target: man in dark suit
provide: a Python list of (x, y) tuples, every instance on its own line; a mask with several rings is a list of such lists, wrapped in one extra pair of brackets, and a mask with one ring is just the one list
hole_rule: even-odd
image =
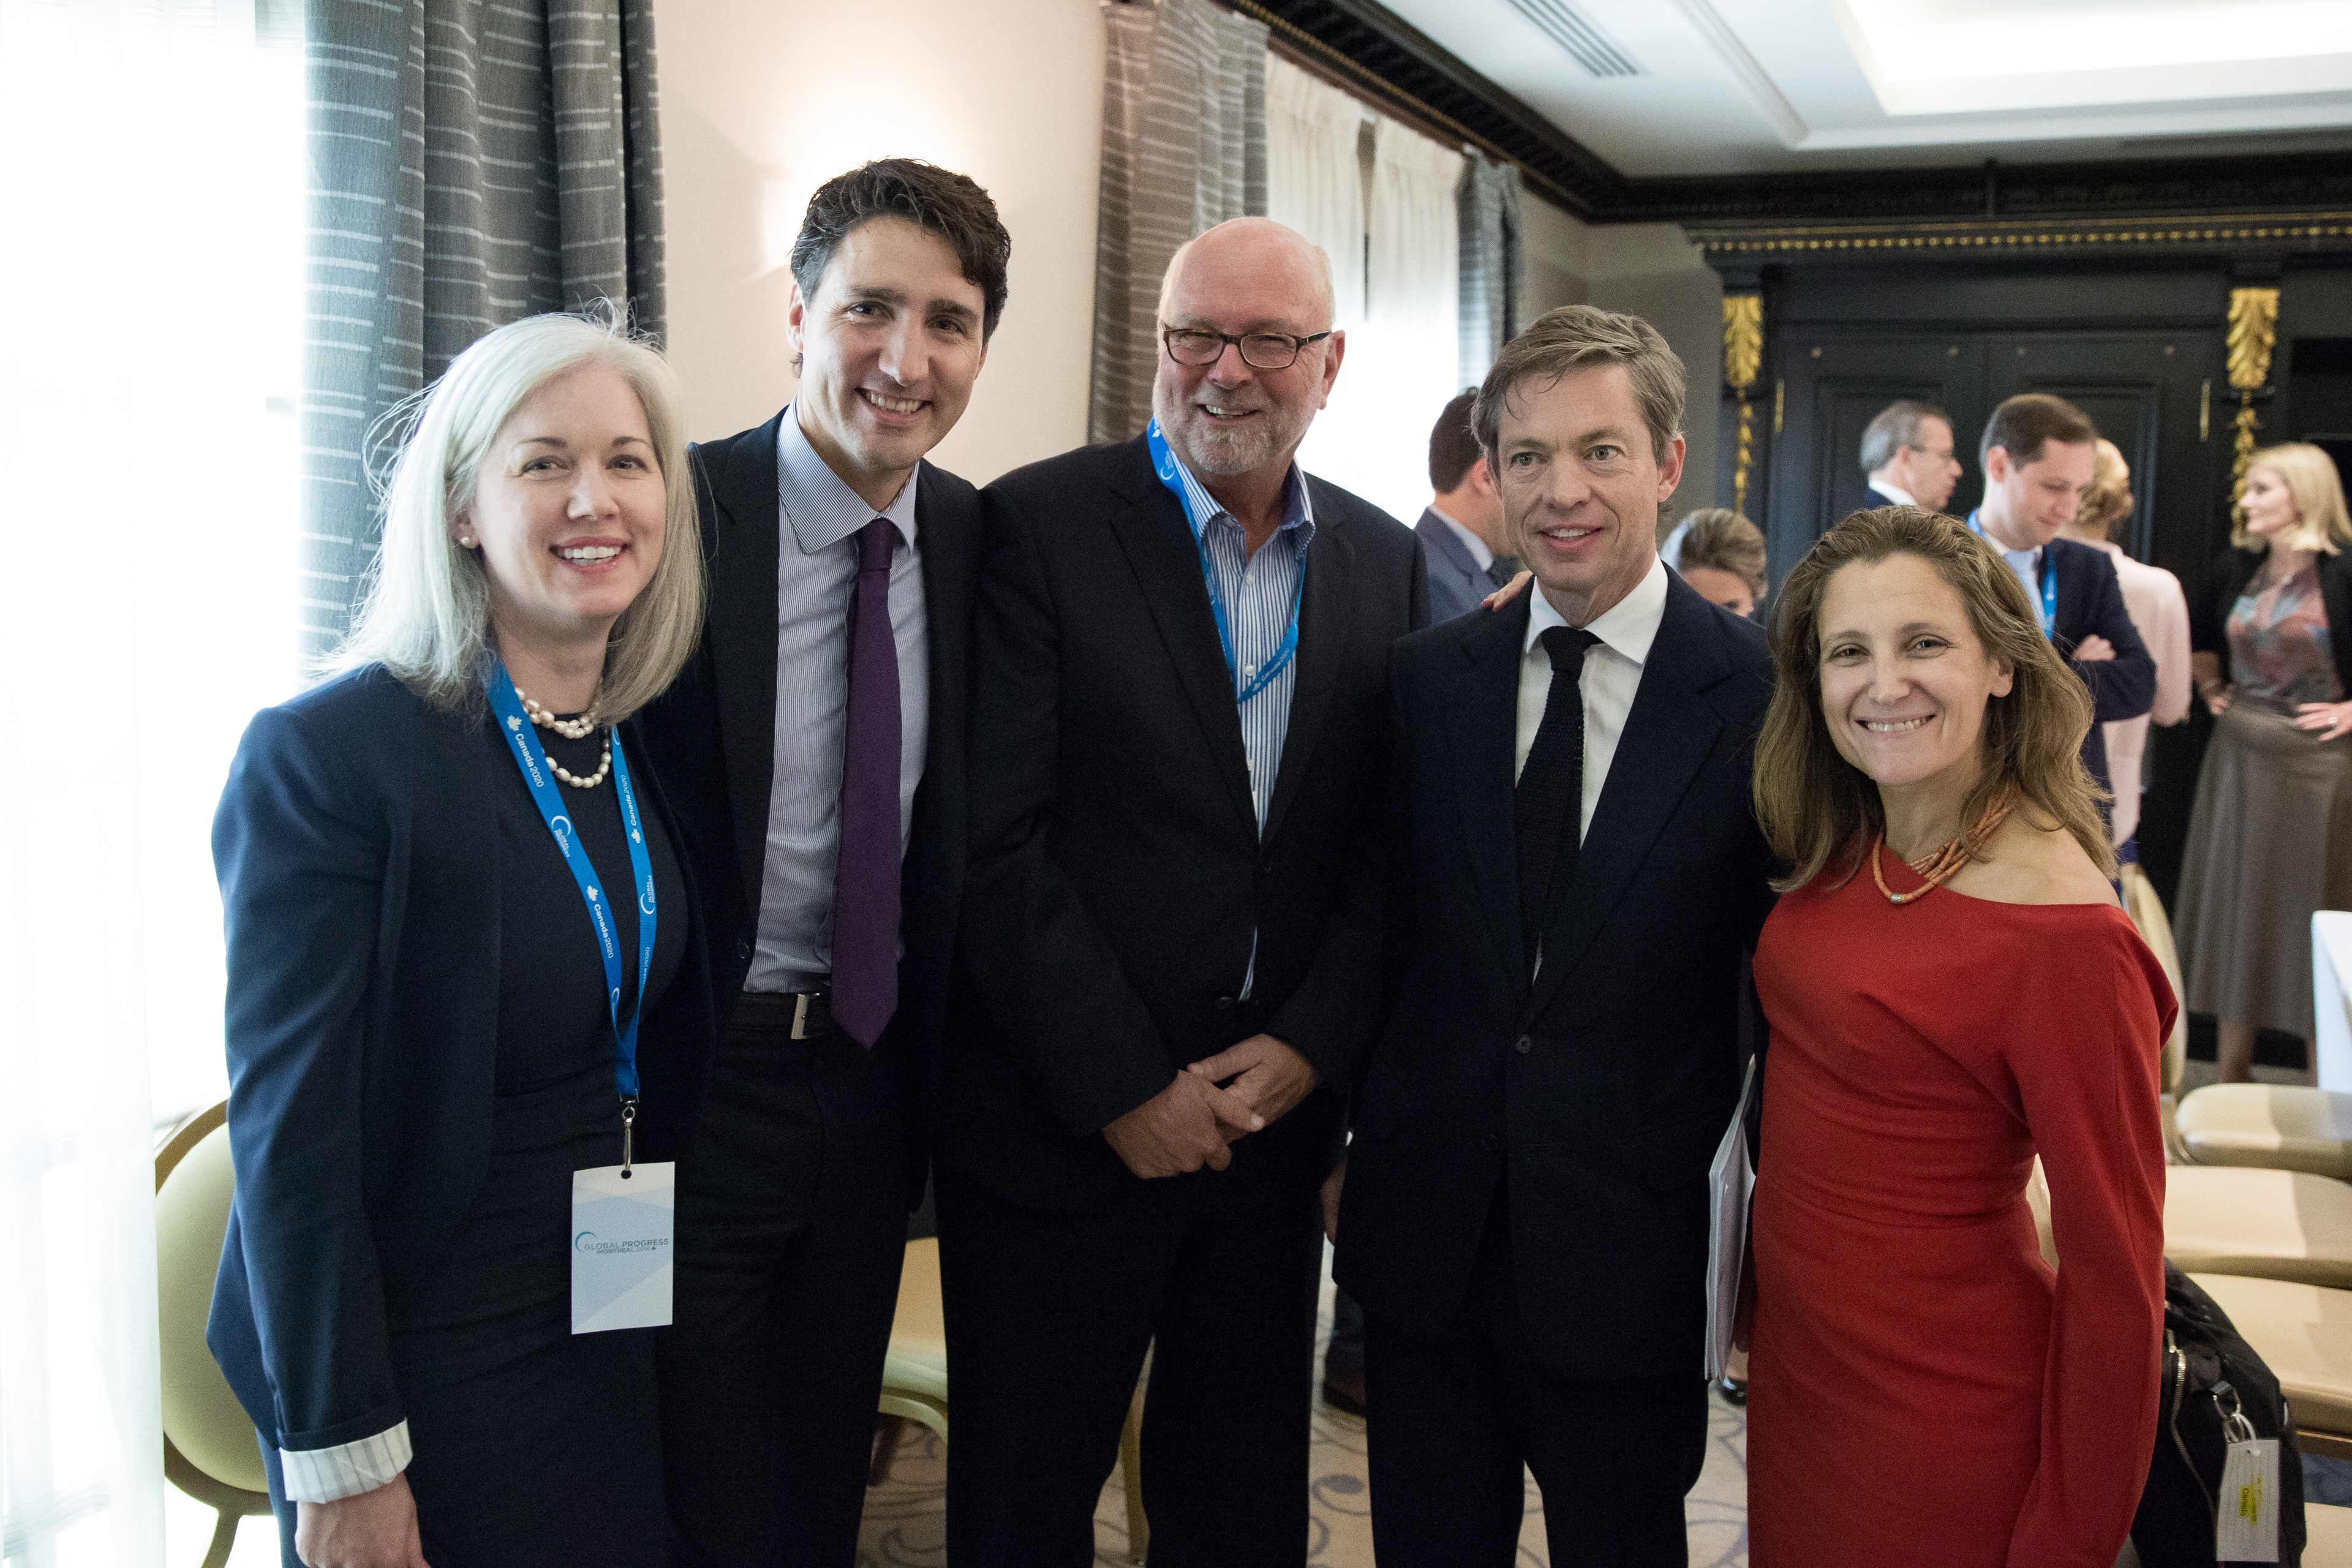
[(1657, 511), (1682, 475), (1685, 370), (1664, 341), (1640, 319), (1577, 305), (1550, 311), (1503, 349), (1479, 394), (1476, 428), (1500, 481), (1509, 530), (1539, 590), (1401, 642), (1391, 668), (1399, 739), (1390, 931), (1401, 987), (1356, 1096), (1349, 1159), (1326, 1187), (1341, 1282), (1367, 1311), (1370, 1506), (1381, 1568), (1474, 1568), (1513, 1562), (1523, 1514), (1523, 1463), (1541, 1486), (1554, 1563), (1677, 1564), (1685, 1561), (1682, 1499), (1700, 1471), (1706, 1436), (1705, 1321), (1708, 1165), (1738, 1099), (1740, 967), (1768, 910), (1767, 853), (1748, 804), (1753, 742), (1770, 692), (1769, 653), (1759, 628), (1704, 600), (1656, 559)]
[(1950, 418), (1940, 407), (1923, 402), (1904, 398), (1884, 408), (1866, 426), (1859, 446), (1859, 463), (1871, 496), (1858, 506), (1906, 505), (1941, 512), (1962, 474)]
[(2043, 630), (2090, 689), (2095, 719), (2082, 744), (2083, 762), (2103, 788), (2109, 785), (2104, 725), (2147, 714), (2155, 702), (2155, 664), (2129, 616), (2113, 562), (2101, 549), (2061, 537), (2095, 474), (2097, 431), (2086, 415), (2063, 398), (2028, 393), (2001, 402), (1987, 423), (1979, 446), (1986, 494), (1968, 523), (2002, 552), (2041, 618)]
[(1301, 1564), (1307, 1550), (1308, 1416), (1319, 1251), (1315, 1191), (1335, 1158), (1341, 1106), (1378, 1013), (1379, 886), (1366, 872), (1386, 779), (1386, 648), (1426, 616), (1426, 584), (1412, 534), (1360, 500), (1297, 470), (1292, 457), (1341, 366), (1327, 260), (1296, 233), (1263, 218), (1213, 228), (1177, 253), (1162, 289), (1154, 420), (1143, 438), (1066, 453), (989, 486), (972, 725), (972, 855), (961, 968), (974, 986), (945, 1061), (937, 1192), (956, 1425), (948, 1497), (949, 1552), (960, 1568), (1058, 1568), (1093, 1563), (1093, 1514), (1148, 1348), (1142, 1479), (1157, 1568)]
[(1471, 410), (1477, 393), (1472, 388), (1449, 400), (1431, 431), (1428, 468), (1434, 494), (1415, 526), (1426, 558), (1433, 625), (1453, 620), (1477, 609), (1486, 595), (1508, 582), (1519, 565), (1502, 541), (1503, 510), (1494, 479), (1471, 427)]
[(923, 459), (962, 413), (1005, 300), (1009, 240), (985, 192), (961, 174), (891, 159), (845, 174), (816, 192), (793, 251), (790, 324), (802, 381), (792, 405), (761, 426), (696, 449), (710, 590), (708, 627), (694, 663), (642, 721), (650, 754), (680, 809), (687, 848), (709, 906), (714, 986), (730, 1012), (694, 1147), (680, 1165), (676, 1322), (665, 1344), (666, 1461), (681, 1563), (842, 1566), (852, 1563), (909, 1207), (923, 1191), (932, 1075), (965, 866), (966, 658), (979, 557), (979, 497), (971, 486)]

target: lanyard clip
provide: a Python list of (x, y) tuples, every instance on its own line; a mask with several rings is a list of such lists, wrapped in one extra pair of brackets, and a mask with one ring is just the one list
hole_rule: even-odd
[(623, 1180), (631, 1179), (631, 1168), (633, 1153), (633, 1132), (637, 1103), (635, 1097), (624, 1097), (621, 1103), (624, 1143), (621, 1173)]

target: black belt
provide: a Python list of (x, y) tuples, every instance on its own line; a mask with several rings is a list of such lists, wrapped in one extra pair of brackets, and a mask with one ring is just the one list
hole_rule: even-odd
[(764, 1031), (782, 1032), (794, 1041), (825, 1038), (837, 1031), (831, 1011), (829, 987), (807, 992), (765, 993), (744, 993), (739, 997), (734, 1021)]

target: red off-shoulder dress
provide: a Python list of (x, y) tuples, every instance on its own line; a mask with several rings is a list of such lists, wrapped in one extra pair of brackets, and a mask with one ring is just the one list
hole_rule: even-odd
[[(1754, 1568), (2112, 1568), (2145, 1483), (2157, 1417), (2161, 1329), (2163, 1156), (2158, 1108), (2159, 1050), (2177, 1007), (2164, 973), (2121, 910), (2109, 904), (2011, 905), (1936, 889), (1910, 906), (1891, 906), (1865, 868), (1839, 888), (1817, 882), (1782, 898), (1763, 931), (1753, 971), (1770, 1028), (1752, 1225), (1756, 1286), (1748, 1413), (1750, 1552)], [(2024, 1191), (2037, 1152), (2050, 1188), (2058, 1272), (2042, 1261)], [(1919, 882), (1890, 854), (1887, 884), (1901, 892)]]

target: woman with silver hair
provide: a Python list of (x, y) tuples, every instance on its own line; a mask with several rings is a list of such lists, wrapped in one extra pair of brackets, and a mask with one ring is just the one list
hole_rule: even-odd
[(660, 355), (617, 323), (547, 314), (490, 331), (415, 403), (384, 500), (381, 555), (363, 606), (322, 685), (253, 720), (232, 770), (213, 833), (228, 933), (227, 1046), (236, 1192), (208, 1338), (261, 1436), (287, 1563), (323, 1568), (666, 1563), (667, 1553), (651, 1326), (668, 1321), (667, 1167), (692, 1119), (713, 1022), (693, 902), (656, 782), (617, 727), (675, 677), (699, 633), (703, 590), (677, 384)]

